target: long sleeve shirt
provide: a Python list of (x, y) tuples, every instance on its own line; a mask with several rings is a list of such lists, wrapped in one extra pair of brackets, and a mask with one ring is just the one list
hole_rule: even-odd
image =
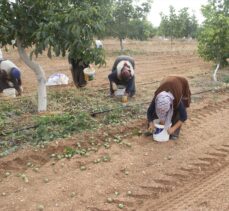
[[(187, 114), (186, 107), (184, 105), (183, 101), (179, 101), (181, 102), (179, 103), (177, 108), (175, 108), (174, 113), (177, 112), (179, 113), (179, 117), (180, 121), (185, 122), (187, 119)], [(147, 111), (147, 116), (148, 122), (152, 122), (154, 119), (158, 119), (157, 115), (156, 114), (155, 101), (153, 100), (150, 105)]]

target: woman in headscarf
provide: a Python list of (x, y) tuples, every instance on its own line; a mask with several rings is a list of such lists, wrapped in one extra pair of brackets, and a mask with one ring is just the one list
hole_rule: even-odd
[[(154, 127), (153, 120), (155, 119), (159, 119), (161, 125), (162, 123), (170, 135), (170, 139), (176, 140), (179, 136), (180, 129), (182, 125), (187, 119), (187, 113), (186, 108), (190, 106), (191, 98), (191, 94), (188, 82), (185, 78), (177, 76), (170, 76), (164, 79), (158, 88), (155, 92), (153, 99), (148, 109), (147, 113), (147, 117), (149, 126), (149, 130), (153, 131)], [(170, 127), (171, 123), (173, 125)]]
[(11, 88), (11, 87), (16, 89), (18, 93), (18, 95), (21, 95), (22, 93), (22, 84), (21, 75), (21, 71), (12, 61), (8, 60), (0, 60), (0, 91), (1, 93), (4, 89)]
[(111, 96), (114, 95), (114, 91), (113, 84), (114, 83), (117, 85), (123, 85), (126, 87), (125, 90), (125, 95), (131, 97), (135, 94), (136, 90), (135, 85), (135, 71), (134, 73), (135, 66), (135, 62), (133, 58), (125, 55), (124, 55), (117, 57), (113, 65), (111, 73), (108, 76), (108, 77), (110, 84), (110, 94)]

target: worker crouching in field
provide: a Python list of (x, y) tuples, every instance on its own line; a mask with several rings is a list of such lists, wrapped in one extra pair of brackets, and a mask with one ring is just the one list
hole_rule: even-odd
[(108, 75), (108, 78), (110, 82), (110, 95), (113, 96), (115, 91), (113, 86), (114, 84), (115, 83), (118, 87), (118, 85), (122, 85), (126, 87), (125, 90), (125, 95), (132, 97), (135, 93), (136, 92), (135, 85), (135, 74), (134, 70), (135, 68), (135, 64), (134, 59), (128, 56), (123, 56), (125, 55), (117, 57), (114, 63), (112, 68), (112, 72)]
[(70, 63), (72, 67), (71, 66), (71, 71), (74, 83), (76, 87), (83, 87), (87, 85), (87, 81), (85, 80), (85, 76), (83, 70), (88, 67), (89, 67), (89, 64), (86, 63), (81, 60), (77, 59), (73, 59), (69, 58), (69, 63)]
[(0, 91), (1, 93), (4, 89), (11, 88), (15, 88), (17, 91), (18, 95), (21, 95), (22, 91), (21, 70), (20, 72), (20, 70), (14, 63), (9, 60), (0, 60)]
[[(187, 113), (186, 108), (189, 107), (191, 100), (191, 94), (188, 82), (185, 78), (176, 76), (170, 76), (163, 80), (159, 87), (155, 92), (155, 94), (147, 112), (147, 117), (149, 126), (149, 130), (153, 131), (154, 127), (153, 120), (155, 119), (159, 119), (161, 124), (163, 124), (165, 128), (168, 132), (170, 136), (170, 139), (175, 140), (179, 137), (180, 130), (182, 125), (187, 119)], [(170, 126), (172, 122), (172, 126)]]

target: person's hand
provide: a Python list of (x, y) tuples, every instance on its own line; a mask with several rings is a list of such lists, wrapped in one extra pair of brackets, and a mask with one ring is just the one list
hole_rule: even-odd
[(114, 95), (115, 97), (114, 92), (110, 92), (108, 96), (110, 97), (114, 97)]
[(155, 128), (155, 126), (153, 122), (149, 122), (149, 124), (148, 131), (153, 132)]
[(21, 94), (23, 91), (23, 87), (21, 86), (19, 87)]
[(173, 127), (170, 127), (170, 129), (169, 127), (167, 131), (169, 135), (173, 134), (175, 131)]
[(21, 94), (22, 94), (20, 90), (18, 90), (16, 96), (21, 96)]

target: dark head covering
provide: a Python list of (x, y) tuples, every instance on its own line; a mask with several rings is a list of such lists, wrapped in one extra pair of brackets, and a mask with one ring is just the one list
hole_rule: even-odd
[(177, 108), (181, 100), (182, 100), (185, 106), (185, 107), (189, 107), (191, 100), (191, 93), (189, 87), (188, 81), (185, 78), (177, 76), (169, 76), (162, 81), (161, 84), (155, 92), (154, 99), (155, 99), (158, 94), (164, 91), (169, 92), (174, 96), (173, 105), (173, 109)]
[(19, 80), (21, 76), (20, 71), (16, 68), (12, 68), (11, 72), (11, 76), (14, 78)]

